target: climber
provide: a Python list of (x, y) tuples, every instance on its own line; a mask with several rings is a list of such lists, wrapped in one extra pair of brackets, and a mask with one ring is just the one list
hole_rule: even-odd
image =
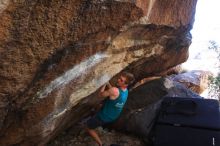
[(95, 130), (95, 128), (114, 122), (120, 115), (121, 112), (124, 106), (127, 99), (128, 93), (128, 88), (127, 90), (128, 85), (134, 82), (134, 78), (133, 74), (127, 72), (123, 72), (117, 81), (117, 87), (113, 87), (110, 83), (108, 83), (101, 87), (99, 96), (103, 98), (106, 98), (102, 107), (100, 111), (98, 111), (98, 113), (87, 121), (86, 125), (86, 129), (92, 138), (97, 142), (99, 146), (102, 146), (103, 143), (102, 142)]

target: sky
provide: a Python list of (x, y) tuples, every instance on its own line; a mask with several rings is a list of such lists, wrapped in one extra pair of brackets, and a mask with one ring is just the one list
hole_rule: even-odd
[(214, 40), (220, 47), (220, 20), (218, 15), (220, 14), (220, 9), (218, 8), (220, 5), (220, 0), (198, 0), (196, 9), (195, 20), (193, 28), (191, 31), (192, 35), (192, 43), (189, 49), (190, 56), (187, 62), (183, 64), (183, 67), (187, 69), (188, 70), (196, 70), (194, 69), (205, 70), (210, 71), (216, 75), (219, 71), (218, 67), (219, 63), (217, 57), (217, 53), (209, 49), (208, 50), (209, 42), (210, 40)]

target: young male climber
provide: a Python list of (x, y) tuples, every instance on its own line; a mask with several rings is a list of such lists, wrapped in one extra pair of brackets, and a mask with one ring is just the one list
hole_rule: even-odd
[(103, 105), (100, 111), (93, 117), (87, 121), (86, 125), (86, 129), (91, 137), (97, 142), (99, 146), (102, 146), (103, 144), (100, 138), (96, 132), (95, 129), (98, 127), (103, 126), (110, 123), (114, 122), (120, 115), (125, 104), (128, 96), (128, 91), (127, 86), (134, 82), (134, 78), (133, 74), (127, 72), (123, 72), (120, 76), (117, 81), (117, 86), (115, 87), (110, 85), (110, 83), (108, 83), (102, 86), (100, 90), (100, 97), (104, 98), (107, 97), (105, 100)]

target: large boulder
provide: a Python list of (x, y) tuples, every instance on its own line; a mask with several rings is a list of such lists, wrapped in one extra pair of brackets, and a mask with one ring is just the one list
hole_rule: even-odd
[(213, 75), (212, 73), (208, 71), (197, 70), (194, 70), (186, 72), (176, 75), (173, 75), (169, 77), (169, 79), (180, 83), (182, 84), (193, 91), (199, 94), (200, 94), (205, 91), (208, 87), (210, 81), (210, 77), (214, 76)]
[(56, 0), (52, 1), (36, 0), (18, 0), (16, 1), (4, 0), (0, 2), (0, 14), (1, 18), (0, 25), (0, 112), (0, 145), (42, 145), (46, 143), (53, 137), (68, 126), (77, 122), (90, 111), (91, 105), (95, 104), (96, 98), (96, 92), (102, 84), (110, 80), (113, 81), (115, 76), (123, 70), (127, 70), (133, 73), (137, 80), (162, 72), (187, 60), (188, 56), (188, 48), (191, 42), (190, 30), (193, 24), (196, 4), (197, 0), (171, 0), (167, 1), (155, 0), (126, 0), (116, 1), (112, 0), (108, 1), (100, 0)]

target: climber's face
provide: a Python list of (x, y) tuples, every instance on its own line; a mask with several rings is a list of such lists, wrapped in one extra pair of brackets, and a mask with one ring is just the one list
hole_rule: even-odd
[(118, 86), (127, 86), (127, 82), (126, 77), (122, 76), (120, 76), (117, 81)]

